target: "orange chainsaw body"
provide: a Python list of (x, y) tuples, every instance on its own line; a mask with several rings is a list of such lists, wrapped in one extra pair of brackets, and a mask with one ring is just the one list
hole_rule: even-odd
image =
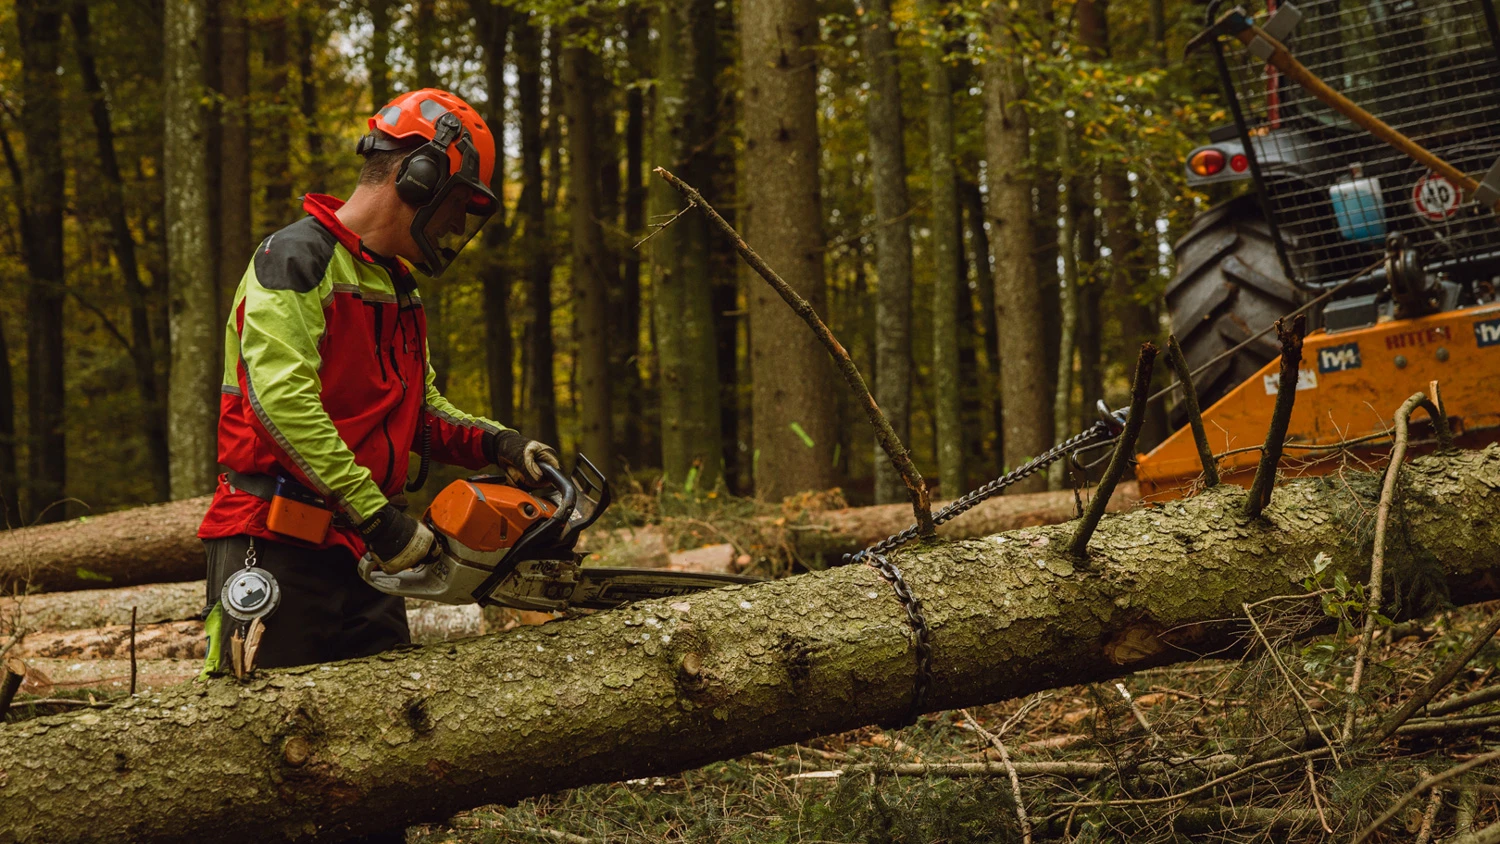
[(550, 518), (556, 511), (556, 505), (510, 485), (469, 481), (449, 483), (434, 499), (427, 512), (427, 518), (434, 529), (475, 551), (486, 552), (509, 548), (535, 523)]
[[(1305, 339), (1295, 402), (1287, 437), (1290, 446), (1324, 446), (1394, 430), (1394, 413), (1406, 399), (1437, 381), (1456, 442), (1469, 448), (1500, 440), (1500, 304), (1491, 303), (1412, 319), (1383, 321), (1372, 326), (1330, 334), (1318, 329)], [(1221, 479), (1249, 487), (1261, 453), (1254, 447), (1263, 444), (1276, 397), (1280, 362), (1279, 357), (1202, 413), (1210, 448), (1217, 454), (1243, 449), (1218, 460)], [(1188, 494), (1201, 476), (1201, 465), (1190, 427), (1184, 426), (1139, 460), (1136, 472), (1143, 498), (1150, 501), (1172, 500)], [(1342, 465), (1340, 450), (1318, 451), (1289, 446), (1282, 457), (1281, 472), (1290, 477), (1328, 474)], [(1412, 418), (1413, 451), (1421, 451), (1418, 441), (1432, 439), (1432, 427), (1420, 412)], [(1355, 455), (1377, 457), (1389, 450), (1389, 440), (1349, 448)]]

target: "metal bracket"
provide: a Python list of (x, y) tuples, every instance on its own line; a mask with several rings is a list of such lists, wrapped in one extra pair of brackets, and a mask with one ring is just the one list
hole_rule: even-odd
[(1293, 3), (1285, 2), (1279, 6), (1277, 10), (1266, 22), (1261, 28), (1264, 33), (1283, 43), (1303, 18), (1303, 14)]
[(1485, 176), (1480, 182), (1474, 194), (1474, 198), (1482, 207), (1493, 208), (1500, 200), (1500, 160), (1497, 160), (1488, 171)]
[(1269, 61), (1274, 53), (1274, 48), (1270, 42), (1257, 35), (1252, 40), (1248, 45), (1249, 52), (1263, 61)]

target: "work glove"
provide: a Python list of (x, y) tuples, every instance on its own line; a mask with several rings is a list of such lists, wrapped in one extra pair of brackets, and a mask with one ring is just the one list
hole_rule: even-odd
[(371, 517), (358, 525), (357, 529), (363, 539), (369, 553), (384, 572), (394, 574), (429, 561), (437, 550), (436, 538), (430, 529), (417, 519), (396, 508), (393, 504), (387, 503)]
[(502, 468), (512, 482), (519, 486), (531, 486), (543, 482), (544, 478), (539, 464), (546, 464), (561, 471), (560, 462), (556, 452), (552, 447), (528, 438), (514, 430), (503, 430), (496, 434), (486, 433), (484, 440), (484, 448), (488, 459)]

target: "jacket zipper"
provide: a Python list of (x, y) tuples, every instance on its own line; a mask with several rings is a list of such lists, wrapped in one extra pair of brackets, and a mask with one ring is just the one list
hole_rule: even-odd
[(383, 359), (381, 354), (383, 339), (383, 306), (379, 303), (373, 303), (375, 319), (375, 351), (381, 374), (381, 381), (384, 382), (388, 380)]

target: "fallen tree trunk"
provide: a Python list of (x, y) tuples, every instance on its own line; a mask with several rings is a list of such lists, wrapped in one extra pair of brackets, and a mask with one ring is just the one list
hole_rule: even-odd
[[(907, 615), (888, 584), (871, 568), (857, 566), (639, 605), (574, 620), (354, 661), (262, 673), (246, 685), (224, 680), (128, 701), (107, 710), (51, 716), (0, 727), (0, 841), (331, 840), (448, 816), (458, 810), (595, 782), (664, 774), (761, 749), (903, 717), (911, 700), (915, 667)], [(1041, 527), (973, 540), (913, 546), (892, 555), (925, 610), (933, 651), (929, 711), (1004, 700), (1049, 687), (1094, 681), (1234, 647), (1244, 630), (1235, 622), (1243, 603), (1300, 591), (1316, 565), (1356, 581), (1368, 569), (1369, 549), (1359, 538), (1378, 495), (1378, 478), (1351, 476), (1288, 483), (1258, 520), (1239, 516), (1244, 490), (1224, 485), (1191, 499), (1104, 519), (1093, 539), (1088, 563), (1064, 555), (1072, 526)], [(1392, 517), (1406, 541), (1388, 552), (1385, 571), (1394, 579), (1446, 585), (1458, 602), (1485, 600), (1500, 592), (1500, 447), (1417, 460), (1402, 472), (1403, 500)]]
[[(201, 497), (63, 522), (0, 532), (0, 592), (55, 592), (192, 580), (204, 574), (204, 555), (196, 533), (210, 498)], [(786, 553), (812, 564), (820, 558), (830, 561), (904, 529), (911, 521), (910, 505), (884, 505), (756, 519), (741, 538), (742, 552), (765, 555)], [(981, 536), (1017, 528), (1056, 523), (1073, 518), (1075, 505), (1071, 491), (1000, 497), (981, 504), (958, 521), (939, 529), (940, 535), (954, 539)], [(653, 565), (698, 570), (703, 567), (674, 553), (672, 538), (659, 525), (585, 535), (581, 550), (601, 552), (602, 564), (621, 566)], [(1120, 485), (1110, 503), (1111, 512), (1128, 509), (1140, 500), (1135, 483)], [(723, 543), (723, 536), (704, 535), (703, 542)]]

